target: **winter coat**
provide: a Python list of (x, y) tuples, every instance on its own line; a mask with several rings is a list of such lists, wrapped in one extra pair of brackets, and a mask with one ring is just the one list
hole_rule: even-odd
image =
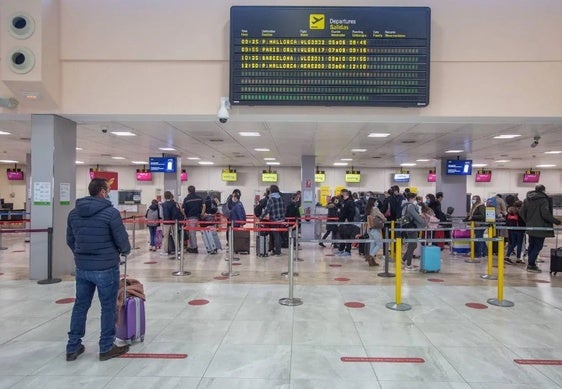
[(246, 215), (245, 210), (243, 204), (239, 201), (237, 202), (233, 202), (233, 204), (230, 215), (230, 220), (234, 222), (234, 227), (242, 227), (246, 222)]
[[(552, 199), (543, 192), (537, 191), (530, 191), (527, 194), (519, 213), (522, 218), (525, 222), (527, 227), (535, 227), (552, 228), (554, 224), (559, 225), (561, 222), (553, 216)], [(527, 235), (535, 237), (554, 237), (554, 232), (551, 230), (528, 230)]]
[(276, 192), (270, 194), (265, 208), (261, 216), (262, 220), (268, 214), (270, 221), (284, 221), (285, 210), (283, 198), (281, 197), (280, 193)]
[(103, 198), (90, 196), (76, 200), (76, 207), (68, 215), (67, 220), (66, 241), (74, 256), (76, 267), (82, 270), (105, 270), (119, 265), (121, 254), (126, 255), (131, 251), (128, 235), (118, 210), (114, 208), (109, 200)]
[(147, 221), (147, 225), (152, 226), (156, 226), (160, 224), (159, 220), (161, 219), (160, 212), (158, 204), (151, 204), (148, 208), (146, 212), (145, 217)]

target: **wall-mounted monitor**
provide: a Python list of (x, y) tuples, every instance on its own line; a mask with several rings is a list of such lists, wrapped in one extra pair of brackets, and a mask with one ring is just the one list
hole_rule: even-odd
[(141, 202), (141, 191), (139, 190), (120, 190), (118, 193), (118, 203), (121, 204), (129, 204), (127, 205), (140, 204)]
[(9, 169), (11, 170), (7, 170), (7, 179), (10, 180), (15, 180), (17, 181), (24, 180), (24, 175), (23, 171), (19, 170), (13, 170)]
[(345, 176), (345, 182), (348, 183), (360, 183), (361, 179), (361, 177), (360, 173), (346, 173)]
[(435, 182), (437, 181), (437, 177), (436, 173), (428, 173), (427, 180), (427, 182)]
[(395, 173), (393, 176), (393, 182), (409, 182), (410, 178), (410, 174), (408, 173)]
[(472, 160), (460, 160), (454, 159), (456, 160), (446, 160), (446, 174), (451, 175), (472, 175)]
[(277, 182), (278, 180), (278, 176), (276, 172), (262, 172), (262, 174), (261, 176), (262, 182)]
[(152, 181), (152, 173), (150, 172), (136, 172), (136, 180), (139, 181)]
[(538, 171), (534, 171), (532, 172), (528, 172), (524, 173), (523, 178), (523, 182), (526, 183), (538, 183), (540, 178), (540, 172)]
[(225, 182), (236, 182), (237, 180), (237, 173), (235, 170), (229, 169), (223, 169), (221, 173), (221, 180)]
[(475, 177), (475, 182), (491, 182), (492, 175), (491, 171), (489, 172), (477, 172), (476, 176)]
[(155, 173), (175, 173), (177, 166), (177, 162), (175, 157), (149, 157), (149, 171)]
[(184, 170), (182, 170), (180, 177), (181, 181), (183, 182), (188, 180), (188, 176), (186, 171)]

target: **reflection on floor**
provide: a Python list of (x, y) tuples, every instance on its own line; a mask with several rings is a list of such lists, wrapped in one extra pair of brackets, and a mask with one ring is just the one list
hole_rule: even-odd
[[(302, 299), (303, 304), (295, 307), (280, 305), (278, 300), (289, 296), (288, 280), (280, 274), (287, 271), (289, 255), (260, 258), (253, 253), (240, 256), (239, 264), (232, 267), (240, 276), (220, 279), (221, 272), (229, 271), (225, 251), (215, 255), (205, 255), (200, 241), (200, 254), (185, 254), (184, 267), (191, 275), (173, 276), (180, 263), (140, 246), (129, 259), (128, 274), (144, 283), (147, 296), (147, 330), (145, 342), (132, 345), (131, 353), (169, 354), (188, 354), (186, 359), (116, 359), (105, 362), (98, 362), (99, 306), (96, 301), (90, 312), (85, 342), (86, 352), (73, 362), (65, 362), (65, 343), (72, 304), (58, 304), (54, 302), (74, 295), (73, 278), (68, 274), (59, 284), (43, 285), (27, 280), (28, 246), (19, 235), (5, 235), (2, 245), (8, 248), (0, 253), (0, 388), (73, 388), (81, 385), (94, 388), (373, 388), (562, 388), (562, 365), (517, 364), (516, 359), (562, 360), (562, 292), (562, 275), (551, 277), (547, 271), (549, 247), (544, 248), (543, 274), (526, 273), (524, 265), (506, 265), (504, 299), (514, 302), (514, 307), (504, 308), (487, 304), (488, 299), (497, 297), (497, 281), (481, 279), (487, 268), (486, 263), (465, 263), (466, 257), (452, 255), (445, 249), (441, 272), (436, 274), (413, 272), (402, 273), (402, 301), (412, 306), (410, 311), (398, 312), (384, 307), (395, 300), (395, 278), (378, 277), (382, 267), (369, 267), (354, 249), (351, 257), (333, 256), (332, 250), (312, 243), (302, 243), (295, 263), (294, 296)], [(191, 300), (208, 300), (205, 305), (189, 305)], [(146, 242), (144, 231), (136, 236), (136, 242)], [(469, 308), (466, 303), (480, 303), (484, 309)], [(350, 302), (360, 303), (358, 308), (346, 306)], [(355, 357), (352, 362), (342, 361), (346, 357)]]

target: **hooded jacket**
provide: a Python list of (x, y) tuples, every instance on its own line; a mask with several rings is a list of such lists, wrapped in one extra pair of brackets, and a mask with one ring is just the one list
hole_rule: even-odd
[[(527, 227), (537, 227), (552, 228), (554, 224), (559, 225), (561, 222), (553, 216), (552, 199), (543, 192), (537, 190), (528, 192), (519, 213)], [(554, 237), (554, 232), (551, 230), (528, 230), (527, 233), (529, 236), (540, 237)]]
[(118, 210), (114, 208), (109, 200), (97, 197), (87, 197), (77, 200), (76, 206), (68, 215), (67, 222), (66, 241), (74, 256), (76, 267), (82, 270), (105, 270), (119, 265), (121, 254), (128, 255), (131, 249), (127, 233)]

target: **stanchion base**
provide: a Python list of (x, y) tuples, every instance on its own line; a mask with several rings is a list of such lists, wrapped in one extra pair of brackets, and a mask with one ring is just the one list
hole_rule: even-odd
[(221, 275), (224, 276), (230, 277), (237, 276), (241, 273), (235, 272), (222, 272)]
[(398, 304), (394, 302), (391, 302), (386, 304), (386, 307), (389, 309), (397, 311), (407, 311), (411, 309), (411, 306), (408, 304), (402, 303)]
[(62, 279), (56, 278), (52, 278), (50, 279), (46, 279), (37, 281), (37, 283), (42, 285), (47, 284), (51, 284), (58, 283), (62, 281)]
[(9, 248), (7, 247), (0, 247), (0, 250), (6, 250)]
[(488, 303), (492, 305), (503, 307), (513, 307), (514, 305), (514, 303), (508, 300), (499, 300), (495, 298), (490, 298), (492, 299), (488, 299), (487, 302)]
[[(288, 276), (289, 274), (289, 272), (282, 272), (281, 275), (284, 276)], [(293, 276), (297, 277), (298, 275), (299, 277), (299, 273), (297, 272), (293, 272)]]
[(191, 272), (187, 271), (178, 271), (170, 273), (175, 276), (182, 276), (191, 275)]
[(485, 279), (492, 280), (496, 280), (499, 278), (495, 275), (491, 275), (485, 274), (480, 276), (482, 277), (480, 278)]
[(470, 263), (481, 263), (481, 260), (480, 259), (476, 259), (472, 260), (471, 259), (467, 259), (463, 262)]
[(298, 306), (303, 304), (303, 301), (299, 298), (283, 298), (279, 300), (279, 304), (287, 306)]
[(395, 277), (395, 274), (394, 273), (386, 272), (380, 272), (382, 273), (378, 273), (377, 276), (381, 277), (390, 278)]

